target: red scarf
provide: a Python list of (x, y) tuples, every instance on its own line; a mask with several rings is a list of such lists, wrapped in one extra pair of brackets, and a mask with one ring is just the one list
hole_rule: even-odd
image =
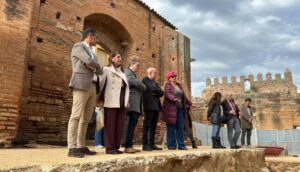
[(228, 102), (232, 110), (234, 110), (237, 114), (236, 106), (234, 102), (230, 100), (227, 99)]

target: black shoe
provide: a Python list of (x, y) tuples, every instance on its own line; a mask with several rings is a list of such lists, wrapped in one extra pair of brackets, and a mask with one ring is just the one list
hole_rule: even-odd
[(114, 150), (119, 154), (123, 154), (125, 152), (118, 150)]
[(152, 147), (149, 145), (144, 145), (142, 150), (145, 151), (152, 151)]
[(95, 155), (98, 153), (94, 151), (90, 151), (87, 147), (82, 147), (84, 148), (78, 148), (78, 150), (82, 153), (86, 155)]
[(79, 151), (78, 149), (74, 148), (70, 149), (69, 148), (68, 157), (80, 158), (84, 157), (84, 154)]
[(106, 151), (106, 154), (118, 155), (119, 153), (115, 150), (109, 150), (111, 151)]
[(230, 147), (232, 149), (238, 149), (242, 147), (235, 145)]
[(176, 150), (176, 147), (168, 147), (168, 150)]
[(227, 148), (221, 144), (221, 140), (220, 137), (217, 137), (216, 140), (217, 145), (218, 144), (220, 148), (225, 149)]
[(192, 147), (193, 149), (197, 149), (197, 146), (194, 140), (192, 142)]
[(153, 150), (162, 150), (162, 148), (155, 146), (157, 145), (152, 145), (151, 148)]
[(216, 137), (212, 137), (212, 144), (213, 142), (212, 148), (215, 149), (220, 149), (221, 147), (217, 144)]
[(185, 147), (181, 148), (178, 148), (178, 150), (189, 150)]

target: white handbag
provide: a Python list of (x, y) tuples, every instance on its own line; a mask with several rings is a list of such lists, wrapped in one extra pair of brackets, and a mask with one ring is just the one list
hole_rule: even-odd
[(96, 107), (95, 110), (96, 114), (97, 112), (96, 123), (96, 128), (97, 130), (101, 130), (104, 126), (104, 109), (99, 107)]

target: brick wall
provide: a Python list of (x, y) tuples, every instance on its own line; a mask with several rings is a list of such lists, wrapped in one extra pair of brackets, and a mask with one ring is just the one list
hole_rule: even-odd
[[(24, 143), (30, 142), (47, 143), (66, 143), (67, 123), (71, 112), (72, 96), (68, 85), (71, 75), (70, 51), (74, 43), (79, 41), (82, 30), (87, 27), (94, 27), (99, 34), (99, 44), (103, 46), (109, 51), (120, 51), (125, 58), (124, 63), (125, 67), (131, 54), (140, 56), (142, 70), (137, 74), (140, 79), (146, 75), (146, 68), (150, 66), (156, 67), (160, 73), (157, 79), (162, 87), (165, 82), (165, 73), (170, 70), (174, 70), (180, 73), (180, 79), (188, 95), (190, 95), (190, 85), (189, 80), (185, 80), (186, 76), (190, 76), (189, 61), (189, 39), (176, 31), (175, 27), (139, 0), (126, 0), (122, 1), (104, 0), (71, 0), (67, 1), (55, 0), (34, 0), (29, 2), (18, 0), (7, 0), (0, 3), (2, 11), (8, 5), (15, 7), (13, 20), (9, 20), (7, 13), (1, 13), (1, 18), (6, 20), (1, 26), (1, 44), (1, 48), (6, 51), (1, 51), (1, 67), (5, 69), (0, 75), (1, 79), (5, 81), (0, 87), (4, 91), (0, 93), (1, 101), (0, 129), (5, 131), (13, 128), (13, 133), (8, 136), (0, 135), (0, 143), (7, 143), (15, 138), (17, 125), (16, 121), (19, 121), (17, 136), (14, 141)], [(164, 125), (160, 122), (158, 133), (164, 133)], [(12, 112), (12, 118), (7, 118), (7, 111)], [(8, 64), (15, 68), (7, 68)], [(122, 45), (125, 41), (129, 45)], [(7, 46), (6, 42), (12, 42)]]
[(27, 51), (27, 45), (30, 32), (29, 28), (30, 24), (32, 3), (28, 0), (4, 0), (0, 2), (0, 19), (1, 23), (0, 28), (0, 39), (1, 37), (0, 46), (0, 146), (10, 146), (11, 142), (15, 137), (19, 121), (19, 112), (21, 108), (22, 88), (23, 88), (24, 72), (27, 67), (26, 61)]

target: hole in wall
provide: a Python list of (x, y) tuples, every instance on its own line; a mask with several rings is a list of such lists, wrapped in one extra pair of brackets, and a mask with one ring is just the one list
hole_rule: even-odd
[(115, 8), (116, 6), (114, 2), (111, 2), (110, 5), (112, 8)]
[(43, 42), (43, 38), (39, 37), (37, 37), (37, 41), (38, 43), (42, 43)]
[(61, 12), (57, 12), (56, 15), (56, 19), (60, 19), (61, 17)]
[(76, 16), (76, 21), (79, 22), (83, 19), (79, 16)]
[(40, 0), (40, 6), (44, 5), (46, 2), (46, 0)]
[(152, 53), (152, 58), (156, 58), (156, 57), (155, 53)]

